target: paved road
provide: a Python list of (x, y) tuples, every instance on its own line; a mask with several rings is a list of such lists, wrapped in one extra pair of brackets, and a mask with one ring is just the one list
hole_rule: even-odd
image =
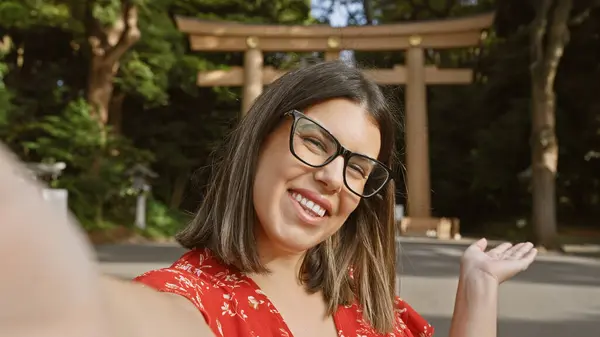
[[(499, 310), (500, 321), (499, 328), (499, 337), (571, 337), (600, 337), (600, 259), (566, 256), (541, 255), (529, 270), (501, 286)], [(402, 268), (400, 280), (400, 295), (428, 319), (436, 328), (436, 337), (447, 337), (457, 281), (458, 260), (466, 245), (461, 244), (433, 242), (429, 240), (409, 240), (402, 241), (402, 253), (399, 262)], [(104, 272), (125, 278), (130, 278), (147, 270), (167, 266), (181, 255), (183, 250), (173, 245), (160, 244), (156, 245), (113, 245), (96, 247)]]

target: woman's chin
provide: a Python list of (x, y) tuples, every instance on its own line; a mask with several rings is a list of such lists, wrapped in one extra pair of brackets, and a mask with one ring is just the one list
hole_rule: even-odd
[(322, 240), (306, 233), (300, 228), (296, 228), (294, 229), (288, 228), (288, 230), (280, 230), (268, 235), (268, 244), (277, 250), (289, 254), (302, 254), (309, 249), (317, 245)]

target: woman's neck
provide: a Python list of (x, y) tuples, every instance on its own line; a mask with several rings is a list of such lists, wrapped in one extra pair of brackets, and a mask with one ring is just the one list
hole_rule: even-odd
[(259, 286), (282, 285), (280, 286), (292, 287), (295, 285), (303, 287), (299, 279), (299, 275), (306, 252), (290, 252), (278, 249), (264, 240), (257, 240), (259, 257), (263, 265), (270, 272), (260, 274), (254, 273), (249, 275)]

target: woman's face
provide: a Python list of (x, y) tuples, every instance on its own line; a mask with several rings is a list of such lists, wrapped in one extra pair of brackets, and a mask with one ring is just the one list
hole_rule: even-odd
[[(286, 254), (294, 254), (301, 253), (325, 240), (337, 231), (359, 204), (360, 197), (351, 192), (344, 184), (344, 159), (340, 155), (326, 166), (317, 168), (304, 164), (291, 153), (289, 142), (293, 118), (290, 116), (268, 136), (261, 149), (253, 192), (254, 207), (260, 224), (257, 230), (257, 238), (262, 246), (267, 245), (270, 251)], [(378, 157), (380, 146), (380, 132), (376, 123), (360, 104), (344, 99), (335, 99), (321, 103), (302, 112), (307, 116), (317, 122), (327, 130), (348, 150), (374, 158)], [(314, 155), (321, 145), (312, 142), (302, 141), (308, 148), (306, 156)], [(311, 125), (304, 125), (306, 132), (311, 132)], [(295, 153), (299, 153), (301, 145), (295, 146)]]

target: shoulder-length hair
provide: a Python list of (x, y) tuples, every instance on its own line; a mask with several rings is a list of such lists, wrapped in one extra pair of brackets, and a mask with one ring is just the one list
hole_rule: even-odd
[[(390, 167), (395, 163), (395, 131), (397, 121), (378, 85), (364, 77), (359, 69), (339, 61), (318, 63), (289, 72), (267, 87), (229, 136), (220, 155), (214, 163), (211, 181), (199, 210), (190, 224), (177, 235), (178, 242), (188, 249), (208, 248), (223, 262), (237, 267), (244, 272), (268, 272), (260, 262), (255, 243), (254, 231), (257, 220), (253, 203), (252, 192), (260, 149), (267, 136), (280, 124), (283, 114), (293, 109), (302, 110), (330, 99), (345, 98), (360, 103), (378, 124), (381, 136), (381, 147), (378, 159)], [(392, 331), (394, 323), (395, 255), (395, 227), (394, 222), (395, 184), (392, 180), (377, 196), (362, 200), (339, 231), (323, 242), (308, 250), (304, 259), (299, 277), (311, 292), (322, 291), (331, 314), (340, 306), (357, 301), (361, 307), (366, 320), (377, 330), (383, 333)]]

